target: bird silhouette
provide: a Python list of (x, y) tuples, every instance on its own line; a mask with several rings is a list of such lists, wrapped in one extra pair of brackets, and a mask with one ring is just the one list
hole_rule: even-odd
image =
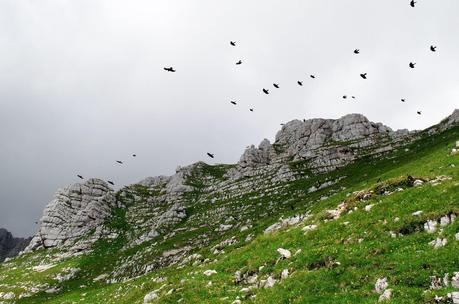
[(132, 154), (132, 157), (136, 157), (136, 154)]
[(170, 68), (165, 67), (164, 70), (170, 72), (176, 72), (176, 70), (172, 67), (168, 67)]
[(421, 111), (417, 111), (417, 114), (420, 115), (422, 114)]
[(297, 81), (298, 85), (302, 86), (303, 84), (301, 81)]
[(430, 49), (432, 52), (436, 52), (437, 47), (432, 45), (431, 44)]
[(236, 65), (241, 65), (242, 63), (242, 61), (240, 59), (237, 63), (236, 61)]
[(410, 68), (414, 69), (416, 64), (417, 63), (410, 62), (409, 65)]
[(353, 96), (352, 95), (352, 99), (355, 99), (357, 97)]
[(116, 162), (120, 164), (123, 164), (123, 162), (118, 160)]
[(347, 95), (343, 95), (342, 99), (343, 97), (343, 99), (347, 99)]
[(236, 42), (232, 41), (230, 41), (230, 45), (235, 46), (236, 46)]
[(237, 102), (233, 101), (230, 101), (231, 104), (236, 105), (237, 105)]
[(406, 100), (402, 98), (401, 101), (403, 102), (407, 101)]
[(250, 108), (249, 111), (252, 112), (255, 110), (252, 108)]
[(84, 179), (83, 176), (79, 175), (76, 176), (80, 178), (80, 179)]
[(310, 75), (310, 78), (315, 79), (317, 77), (314, 75)]
[(415, 5), (417, 2), (413, 0), (410, 1), (410, 6), (413, 7), (415, 7)]
[(355, 49), (354, 52), (354, 54), (359, 54), (360, 52), (360, 50), (359, 49)]
[(264, 89), (263, 87), (263, 91), (265, 94), (269, 94), (269, 90), (268, 89)]
[(108, 183), (114, 186), (114, 182), (111, 181), (107, 181)]
[(363, 79), (367, 79), (367, 73), (362, 73), (364, 74), (360, 74), (360, 75)]
[(280, 123), (281, 127), (282, 126), (286, 125), (284, 123)]
[(275, 88), (279, 88), (279, 84), (273, 83), (273, 85)]
[(214, 158), (214, 154), (210, 153), (207, 153), (208, 157), (213, 158)]

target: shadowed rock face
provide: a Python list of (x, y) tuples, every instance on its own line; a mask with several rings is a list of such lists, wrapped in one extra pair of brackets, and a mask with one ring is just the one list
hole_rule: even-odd
[(8, 231), (6, 229), (0, 228), (0, 262), (3, 262), (5, 258), (8, 258), (16, 256), (27, 247), (31, 239), (32, 238), (23, 239), (25, 238), (16, 238)]
[[(117, 206), (115, 196), (113, 191), (106, 182), (98, 179), (90, 179), (83, 183), (78, 183), (58, 190), (53, 201), (50, 202), (45, 209), (39, 224), (38, 232), (33, 238), (26, 250), (55, 247), (61, 245), (73, 245), (76, 239), (86, 235), (92, 230), (102, 224), (106, 218), (110, 216), (113, 208)], [(95, 234), (102, 232), (97, 228)], [(87, 240), (87, 245), (91, 244), (91, 240)], [(99, 237), (94, 235), (94, 241)]]

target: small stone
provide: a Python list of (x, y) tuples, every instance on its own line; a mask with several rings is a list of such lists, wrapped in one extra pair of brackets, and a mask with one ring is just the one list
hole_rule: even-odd
[(285, 279), (288, 278), (289, 274), (289, 270), (288, 269), (284, 269), (281, 274), (281, 279)]
[(436, 231), (438, 223), (436, 221), (430, 220), (424, 224), (424, 230), (428, 233), (434, 233)]
[(423, 214), (423, 211), (420, 210), (420, 211), (413, 212), (412, 215), (413, 216), (419, 216)]
[(454, 272), (453, 277), (451, 279), (451, 286), (454, 288), (459, 289), (459, 272)]
[(375, 285), (375, 290), (377, 293), (381, 293), (385, 290), (387, 289), (388, 285), (387, 278), (386, 277), (377, 279)]
[(277, 251), (281, 256), (282, 259), (289, 259), (291, 256), (291, 252), (289, 250), (281, 248), (278, 248)]
[(459, 241), (459, 233), (456, 233), (455, 236), (456, 241)]
[(436, 249), (443, 247), (447, 244), (447, 239), (445, 238), (441, 239), (443, 238), (438, 238), (434, 240), (430, 242), (429, 241), (429, 245), (433, 246)]
[(266, 281), (263, 287), (265, 288), (269, 288), (273, 287), (276, 282), (276, 281), (273, 277), (269, 276)]
[(392, 291), (391, 289), (387, 289), (385, 290), (384, 290), (383, 294), (381, 294), (378, 300), (380, 302), (387, 301), (391, 299), (392, 295)]
[(442, 287), (442, 280), (439, 278), (435, 276), (430, 276), (430, 281), (431, 281), (430, 285), (430, 289), (435, 290), (441, 289)]
[(373, 209), (374, 204), (368, 204), (370, 205), (366, 205), (364, 208), (365, 211), (367, 212), (371, 211), (372, 207)]
[(450, 294), (448, 294), (453, 302), (455, 304), (459, 304), (459, 292), (453, 292)]
[(217, 274), (217, 271), (213, 270), (207, 270), (202, 273), (206, 276), (210, 276), (214, 274)]
[(149, 303), (153, 301), (154, 299), (158, 298), (158, 296), (156, 292), (157, 291), (153, 291), (145, 295), (144, 299), (144, 303)]
[(317, 227), (317, 225), (311, 224), (313, 225), (308, 225), (302, 228), (303, 231), (306, 232), (312, 231), (316, 229)]
[(418, 179), (419, 180), (415, 180), (413, 183), (414, 188), (415, 187), (420, 186), (424, 183), (423, 181)]
[(450, 217), (448, 215), (444, 215), (446, 216), (441, 217), (440, 222), (440, 226), (443, 227), (444, 227), (450, 224), (451, 222)]

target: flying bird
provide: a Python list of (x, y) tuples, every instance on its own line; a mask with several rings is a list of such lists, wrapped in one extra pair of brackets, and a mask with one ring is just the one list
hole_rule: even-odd
[(310, 75), (310, 78), (315, 79), (317, 77), (314, 75)]
[(343, 99), (347, 99), (347, 95), (343, 95), (342, 99), (343, 97)]
[(207, 153), (208, 157), (213, 158), (214, 158), (214, 154), (210, 153)]
[(413, 0), (410, 1), (410, 6), (413, 7), (415, 7), (415, 5), (417, 2)]
[(420, 115), (422, 114), (421, 111), (417, 111), (417, 114)]
[(279, 88), (279, 84), (273, 83), (273, 85), (275, 88)]
[(241, 65), (242, 63), (242, 61), (240, 59), (237, 63), (236, 61), (236, 65)]
[(353, 96), (352, 95), (352, 99), (355, 99), (357, 97)]
[(364, 74), (360, 74), (360, 75), (363, 79), (367, 79), (367, 73), (362, 73)]
[(168, 67), (164, 67), (164, 70), (170, 72), (176, 72), (176, 70), (172, 67), (166, 68)]
[(359, 54), (360, 52), (360, 50), (359, 49), (355, 49), (354, 52), (354, 54)]
[(252, 108), (250, 108), (249, 111), (252, 112), (255, 110)]
[(237, 105), (237, 102), (233, 101), (230, 101), (231, 104), (236, 105)]
[(114, 182), (111, 181), (107, 181), (108, 183), (114, 186)]
[(430, 48), (430, 49), (432, 52), (436, 52), (437, 46), (435, 46), (431, 45)]
[(79, 175), (76, 176), (80, 178), (80, 179), (84, 179), (83, 176)]
[(263, 87), (263, 91), (265, 94), (269, 94), (269, 90), (268, 89), (264, 89)]
[(236, 46), (236, 42), (232, 41), (230, 41), (230, 45), (235, 46)]
[(301, 81), (297, 81), (298, 85), (302, 86), (303, 84)]
[(402, 102), (405, 102), (405, 99), (401, 99)]
[(132, 157), (136, 157), (136, 154), (132, 154)]
[(410, 68), (414, 69), (416, 64), (417, 63), (410, 62), (409, 65)]
[(120, 164), (123, 164), (123, 162), (118, 160), (116, 162)]

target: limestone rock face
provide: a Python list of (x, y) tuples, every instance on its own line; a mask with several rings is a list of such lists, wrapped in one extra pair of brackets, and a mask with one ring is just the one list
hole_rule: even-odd
[(242, 168), (249, 167), (254, 167), (266, 165), (270, 164), (271, 160), (275, 157), (275, 152), (268, 139), (264, 139), (257, 148), (253, 145), (246, 149), (244, 153), (240, 159), (239, 164)]
[(258, 148), (251, 146), (245, 151), (235, 169), (231, 172), (230, 177), (237, 178), (244, 176), (252, 176), (251, 172), (262, 166), (284, 163), (288, 160), (299, 161), (308, 161), (310, 169), (316, 172), (328, 172), (343, 166), (364, 155), (382, 153), (390, 151), (398, 145), (411, 133), (406, 130), (394, 131), (390, 128), (380, 123), (371, 122), (364, 116), (360, 114), (350, 114), (337, 119), (326, 119), (294, 120), (285, 124), (276, 136), (274, 144), (265, 139)]
[(32, 238), (23, 239), (25, 238), (18, 238), (14, 237), (7, 229), (0, 228), (0, 262), (3, 262), (5, 258), (10, 258), (16, 256), (27, 247), (31, 239)]
[[(51, 247), (73, 245), (77, 239), (88, 234), (93, 229), (101, 225), (111, 214), (112, 209), (117, 206), (113, 190), (104, 181), (97, 179), (90, 179), (83, 183), (77, 183), (58, 190), (53, 201), (48, 204), (39, 223), (38, 231), (27, 248), (26, 250), (31, 250), (39, 248), (49, 248)], [(101, 231), (101, 229), (96, 229), (96, 231)]]

